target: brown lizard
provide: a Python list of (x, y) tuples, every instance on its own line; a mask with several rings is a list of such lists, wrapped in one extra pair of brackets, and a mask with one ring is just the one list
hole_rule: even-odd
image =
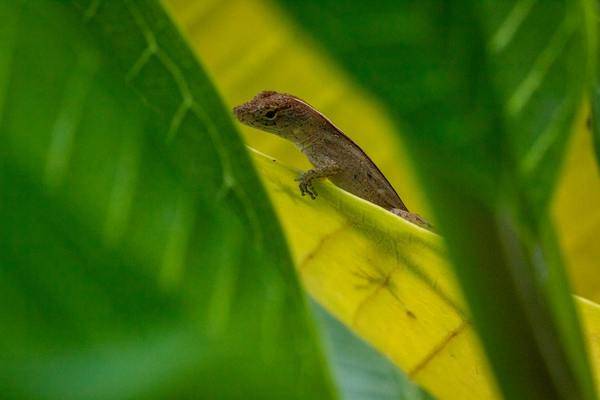
[(363, 150), (321, 113), (304, 101), (292, 95), (268, 91), (263, 91), (247, 102), (233, 109), (234, 113), (240, 122), (277, 135), (292, 142), (304, 153), (315, 168), (307, 171), (298, 178), (301, 195), (307, 194), (314, 199), (317, 195), (312, 185), (314, 179), (327, 178), (337, 186), (355, 195), (382, 207), (403, 218), (420, 226), (431, 229), (431, 225), (416, 214), (409, 211), (387, 179)]

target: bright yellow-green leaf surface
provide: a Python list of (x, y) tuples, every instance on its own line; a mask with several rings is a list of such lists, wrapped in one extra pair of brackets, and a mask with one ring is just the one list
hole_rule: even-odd
[[(291, 144), (267, 134), (243, 127), (246, 142), (270, 156), (255, 155), (256, 163), (283, 225), (301, 276), (308, 291), (331, 312), (389, 357), (416, 381), (439, 398), (481, 399), (497, 397), (482, 351), (464, 312), (464, 305), (447, 262), (441, 238), (412, 225), (375, 206), (354, 197), (326, 183), (316, 186), (321, 196), (315, 201), (300, 197), (294, 178), (298, 172), (272, 160), (271, 156), (294, 168), (307, 169), (307, 161)], [(263, 0), (210, 1), (168, 0), (166, 4), (182, 27), (230, 105), (240, 104), (261, 90), (270, 89), (290, 92), (306, 99), (328, 116), (372, 156), (410, 207), (423, 215), (428, 215), (425, 201), (384, 109), (366, 93), (360, 90), (299, 31), (274, 4)], [(593, 240), (600, 232), (600, 185), (582, 112), (568, 153), (553, 208), (557, 228), (577, 294), (598, 301), (600, 297), (600, 280), (592, 267), (600, 258), (599, 249)], [(594, 366), (600, 359), (600, 309), (594, 303), (578, 298), (578, 302)]]
[(308, 291), (333, 314), (394, 361), (415, 381), (440, 398), (482, 399), (491, 398), (493, 391), (485, 363), (470, 324), (466, 320), (463, 303), (447, 262), (444, 248), (439, 236), (409, 223), (380, 208), (347, 193), (328, 183), (320, 183), (315, 186), (320, 196), (316, 201), (300, 196), (294, 180), (298, 173), (263, 155), (255, 155), (255, 161), (291, 243), (292, 252), (302, 279)]
[[(262, 154), (255, 154), (255, 161), (287, 234), (291, 239), (291, 248), (303, 282), (308, 291), (333, 314), (392, 360), (414, 380), (440, 399), (484, 399), (499, 398), (478, 341), (469, 322), (440, 237), (405, 221), (380, 208), (349, 194), (326, 182), (317, 184), (316, 189), (320, 195), (316, 201), (300, 196), (294, 179), (299, 172), (283, 166), (277, 161)], [(587, 300), (576, 298), (582, 317), (594, 365), (600, 363), (600, 306)]]

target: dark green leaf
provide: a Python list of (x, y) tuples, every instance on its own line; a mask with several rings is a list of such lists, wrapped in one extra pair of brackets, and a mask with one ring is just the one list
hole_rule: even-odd
[(331, 398), (333, 392), (280, 229), (241, 142), (216, 91), (157, 2), (99, 1), (69, 3), (54, 1), (0, 3), (0, 191), (0, 353), (0, 384), (3, 398), (66, 399), (85, 398)]

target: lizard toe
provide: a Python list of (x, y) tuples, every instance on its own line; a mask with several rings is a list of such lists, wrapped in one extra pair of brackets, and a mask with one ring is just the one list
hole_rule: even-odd
[(310, 192), (309, 191), (307, 187), (306, 183), (301, 181), (299, 185), (300, 192), (302, 196), (306, 196), (305, 195)]

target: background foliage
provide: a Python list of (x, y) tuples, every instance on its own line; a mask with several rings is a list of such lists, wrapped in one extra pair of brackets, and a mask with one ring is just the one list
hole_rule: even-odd
[[(328, 316), (318, 323), (327, 334), (319, 335), (294, 277), (286, 242), (229, 116), (228, 108), (263, 89), (287, 90), (310, 100), (360, 142), (384, 170), (411, 208), (438, 220), (503, 394), (511, 398), (593, 397), (592, 381), (563, 268), (566, 262), (574, 279), (576, 292), (593, 299), (600, 286), (594, 274), (593, 238), (600, 225), (595, 205), (600, 191), (582, 105), (594, 71), (596, 39), (593, 4), (589, 2), (385, 2), (376, 8), (356, 2), (281, 2), (286, 12), (263, 0), (224, 2), (174, 0), (164, 3), (128, 1), (14, 2), (0, 6), (6, 22), (0, 29), (0, 214), (0, 282), (3, 325), (14, 328), (0, 335), (4, 361), (0, 364), (0, 385), (13, 398), (152, 397), (237, 397), (250, 394), (260, 397), (417, 398), (423, 396), (389, 364)], [(352, 291), (331, 291), (320, 283), (343, 278), (344, 240), (355, 236), (356, 260), (387, 256), (389, 249), (401, 249), (400, 258), (362, 264), (382, 272), (419, 253), (417, 268), (445, 271), (445, 257), (415, 250), (423, 232), (325, 185), (321, 202), (299, 203), (288, 172), (258, 159), (259, 169), (282, 222), (297, 266), (323, 240), (314, 228), (337, 229), (334, 220), (346, 226), (339, 243), (310, 260), (313, 266), (301, 273), (304, 283), (320, 302), (404, 369), (402, 351), (418, 356), (423, 343), (406, 341), (425, 332), (452, 332), (416, 283), (403, 273), (390, 278), (397, 288), (381, 291), (387, 281), (372, 280), (361, 294), (373, 299), (356, 324), (348, 323), (332, 304), (348, 308)], [(268, 154), (305, 169), (306, 161), (287, 144), (246, 129), (245, 140)], [(402, 324), (397, 300), (429, 311), (403, 333), (383, 335), (376, 318)], [(418, 381), (443, 398), (473, 383), (455, 378), (447, 382), (434, 370)], [(487, 380), (487, 364), (454, 346), (445, 353), (466, 367), (472, 362)], [(594, 337), (599, 320), (595, 305), (581, 301), (588, 339)], [(292, 224), (287, 218), (294, 206), (321, 217)], [(433, 274), (443, 293), (460, 297), (450, 277)], [(196, 58), (205, 63), (228, 104), (225, 108)], [(189, 39), (189, 48), (163, 10), (164, 6)], [(575, 209), (587, 215), (582, 224), (573, 224)], [(456, 341), (479, 349), (473, 336)], [(421, 178), (415, 179), (409, 154)], [(568, 147), (569, 132), (578, 134)]]

